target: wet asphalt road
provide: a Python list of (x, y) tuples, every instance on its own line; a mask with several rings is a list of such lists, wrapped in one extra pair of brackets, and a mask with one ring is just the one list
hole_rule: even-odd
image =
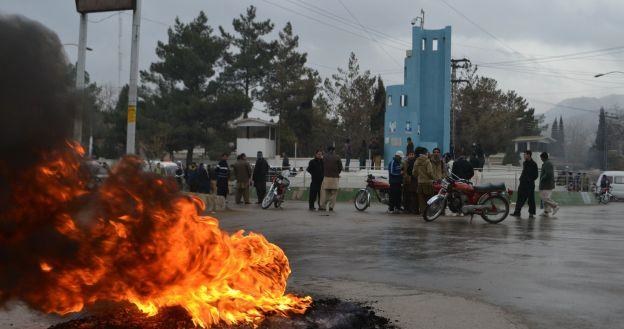
[(244, 229), (261, 233), (285, 250), (293, 269), (291, 289), (305, 289), (305, 282), (329, 280), (377, 284), (464, 297), (498, 306), (519, 317), (524, 324), (531, 328), (624, 328), (624, 207), (623, 203), (605, 206), (564, 207), (557, 215), (557, 219), (527, 219), (526, 212), (520, 220), (510, 217), (498, 225), (487, 224), (478, 216), (470, 223), (468, 217), (445, 217), (429, 224), (412, 215), (389, 215), (381, 205), (374, 205), (365, 212), (357, 212), (350, 203), (339, 204), (333, 213), (308, 212), (306, 203), (287, 202), (282, 209), (261, 210), (257, 205), (242, 207), (233, 206), (235, 210), (215, 215), (221, 219), (221, 226), (229, 231)]

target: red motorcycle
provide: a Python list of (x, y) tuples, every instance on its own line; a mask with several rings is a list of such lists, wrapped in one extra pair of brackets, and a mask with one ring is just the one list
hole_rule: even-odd
[(471, 219), (476, 214), (480, 215), (486, 222), (494, 224), (502, 222), (509, 214), (511, 190), (507, 190), (504, 183), (498, 184), (491, 184), (474, 186), (470, 181), (461, 179), (451, 174), (452, 175), (434, 184), (434, 189), (438, 193), (427, 201), (427, 205), (423, 214), (424, 220), (429, 222), (434, 220), (441, 216), (447, 206), (452, 212), (471, 215)]
[[(366, 180), (367, 184), (366, 188), (360, 190), (356, 195), (354, 202), (355, 208), (360, 211), (364, 211), (366, 209), (370, 206), (371, 198), (371, 194), (374, 194), (379, 202), (383, 204), (389, 204), (389, 190), (390, 186), (388, 182), (381, 180), (370, 174), (369, 174)], [(386, 179), (386, 177), (381, 176), (378, 178)]]
[(283, 173), (278, 173), (273, 179), (273, 181), (266, 195), (262, 201), (261, 205), (262, 209), (267, 209), (274, 203), (275, 208), (279, 208), (284, 201), (286, 193), (291, 182), (285, 177)]

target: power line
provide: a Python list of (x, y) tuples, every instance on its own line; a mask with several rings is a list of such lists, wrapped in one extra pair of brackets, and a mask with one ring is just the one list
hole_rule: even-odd
[[(169, 26), (171, 25), (164, 22), (157, 20), (146, 17), (145, 18), (142, 14), (141, 16), (141, 20), (142, 20), (153, 23), (165, 26)], [(131, 14), (124, 12), (125, 15), (132, 16)]]
[(472, 20), (445, 0), (439, 0), (456, 13), (462, 17), (467, 21), (489, 36), (493, 39), (495, 40), (504, 47), (519, 55), (526, 58), (526, 56), (521, 53), (505, 43), (501, 40), (495, 35), (484, 28)]
[(119, 13), (112, 13), (114, 14), (110, 14), (110, 15), (100, 19), (96, 20), (87, 20), (91, 23), (96, 23), (96, 24), (107, 20), (113, 17)]
[[(268, 0), (262, 0), (265, 2), (281, 9), (295, 14), (306, 18), (316, 22), (350, 34), (358, 37), (364, 39), (368, 40), (369, 37), (352, 31), (330, 23), (321, 20), (303, 13), (297, 11), (292, 9), (293, 8), (286, 7)], [(400, 48), (392, 45), (387, 46), (400, 50), (404, 50), (404, 48)]]
[(495, 67), (483, 66), (483, 68), (490, 69), (501, 70), (519, 73), (533, 75), (539, 75), (551, 77), (576, 81), (583, 82), (590, 85), (596, 86), (600, 86), (600, 84), (617, 85), (624, 87), (624, 84), (615, 82), (604, 81), (600, 81), (570, 77), (565, 75), (555, 74), (549, 73), (545, 73), (538, 71), (529, 71), (516, 68)]
[[(377, 40), (373, 37), (371, 33), (367, 30), (365, 26), (361, 24), (361, 23), (356, 17), (348, 8), (343, 2), (342, 0), (338, 0), (338, 1), (347, 12), (361, 27), (369, 36), (374, 43), (378, 44)], [(404, 66), (400, 63), (393, 57), (389, 53), (382, 45), (378, 45), (383, 52), (398, 66), (401, 67)]]
[[(494, 65), (509, 64), (516, 64), (530, 62), (548, 61), (555, 59), (564, 59), (568, 57), (574, 57), (576, 60), (577, 56), (585, 55), (589, 55), (600, 56), (613, 53), (619, 53), (624, 51), (624, 46), (619, 46), (617, 47), (613, 47), (601, 49), (571, 53), (559, 55), (541, 57), (522, 60), (506, 61), (495, 62), (485, 63), (484, 64)], [(579, 58), (584, 58), (586, 57), (577, 57)], [(596, 55), (600, 53), (602, 55)]]
[[(315, 12), (320, 15), (338, 22), (355, 27), (359, 27), (355, 25), (364, 26), (358, 22), (354, 22), (347, 19), (323, 8), (307, 2), (302, 0), (297, 0), (298, 3), (292, 0), (285, 0), (287, 1), (311, 11)], [(411, 47), (411, 43), (405, 41), (383, 32), (367, 26), (364, 28), (371, 32), (379, 35), (397, 44), (402, 45), (407, 47)], [(352, 16), (354, 19), (356, 18)]]
[(583, 108), (558, 104), (546, 101), (534, 99), (530, 100), (533, 102), (541, 103), (554, 106), (557, 107), (565, 108), (573, 110), (591, 113), (597, 114), (597, 111), (595, 110), (591, 110)]

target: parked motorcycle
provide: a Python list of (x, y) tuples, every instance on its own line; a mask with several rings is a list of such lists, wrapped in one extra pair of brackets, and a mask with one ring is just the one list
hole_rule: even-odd
[(461, 179), (451, 174), (451, 175), (441, 180), (438, 184), (434, 184), (434, 190), (438, 190), (438, 194), (428, 200), (426, 208), (423, 213), (424, 220), (429, 222), (434, 220), (441, 216), (447, 206), (453, 212), (473, 216), (476, 214), (480, 215), (486, 222), (494, 224), (502, 222), (509, 215), (511, 190), (507, 190), (504, 183), (496, 184), (479, 185), (475, 186), (469, 181)]
[(371, 174), (369, 174), (366, 181), (367, 185), (366, 188), (360, 189), (356, 195), (354, 202), (355, 208), (360, 211), (364, 211), (366, 209), (370, 206), (371, 198), (371, 194), (374, 194), (378, 201), (385, 205), (389, 204), (389, 190), (390, 186), (389, 183), (380, 179), (388, 179), (385, 177), (381, 176), (377, 178)]
[(274, 203), (275, 208), (279, 208), (284, 201), (286, 193), (291, 182), (282, 173), (278, 173), (273, 179), (272, 183), (266, 195), (262, 201), (261, 205), (262, 209), (267, 209)]
[(615, 198), (611, 191), (611, 188), (609, 187), (605, 188), (602, 188), (600, 194), (598, 194), (598, 200), (600, 204), (607, 204), (611, 201), (616, 199)]

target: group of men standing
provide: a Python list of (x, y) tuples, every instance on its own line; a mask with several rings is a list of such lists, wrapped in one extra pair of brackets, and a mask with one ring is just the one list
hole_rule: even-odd
[(314, 158), (308, 163), (307, 171), (311, 176), (311, 182), (309, 192), (309, 210), (313, 211), (317, 209), (315, 205), (318, 199), (318, 210), (323, 211), (327, 210), (332, 211), (335, 206), (338, 193), (339, 183), (339, 178), (340, 174), (343, 170), (342, 162), (339, 156), (335, 154), (335, 146), (329, 146), (324, 154), (322, 150), (316, 150)]
[(539, 183), (538, 187), (541, 199), (544, 205), (544, 212), (540, 215), (544, 217), (554, 216), (560, 208), (558, 204), (553, 200), (551, 196), (555, 186), (555, 181), (554, 168), (552, 164), (549, 160), (549, 154), (543, 151), (540, 155), (542, 162), (541, 173), (538, 173), (538, 167), (536, 163), (532, 158), (532, 151), (528, 150), (524, 152), (523, 169), (520, 178), (520, 183), (518, 189), (518, 195), (515, 210), (510, 216), (520, 217), (522, 207), (528, 202), (529, 212), (529, 218), (534, 218), (536, 213), (535, 190), (535, 182), (539, 177)]
[[(263, 152), (257, 151), (256, 163), (253, 169), (250, 164), (245, 153), (240, 154), (237, 158), (236, 162), (231, 166), (236, 183), (235, 204), (250, 204), (250, 187), (255, 186), (258, 199), (257, 203), (260, 204), (266, 195), (266, 186), (269, 169), (269, 164), (263, 156)], [(218, 167), (219, 172), (216, 178), (220, 177), (222, 182), (219, 189), (218, 194), (227, 198), (228, 189), (229, 189), (228, 183), (230, 176), (230, 168), (227, 162), (229, 155), (224, 153)]]
[(455, 175), (464, 179), (471, 179), (474, 174), (474, 170), (468, 161), (464, 157), (460, 157), (452, 164), (449, 157), (442, 157), (440, 148), (434, 148), (431, 153), (424, 147), (415, 147), (410, 139), (408, 139), (407, 152), (407, 156), (405, 159), (403, 151), (397, 151), (395, 155), (388, 165), (389, 182), (390, 186), (389, 205), (388, 210), (392, 213), (397, 213), (403, 211), (416, 214), (420, 214), (425, 209), (427, 200), (434, 195), (433, 184), (434, 181), (440, 180), (448, 175), (449, 167)]

